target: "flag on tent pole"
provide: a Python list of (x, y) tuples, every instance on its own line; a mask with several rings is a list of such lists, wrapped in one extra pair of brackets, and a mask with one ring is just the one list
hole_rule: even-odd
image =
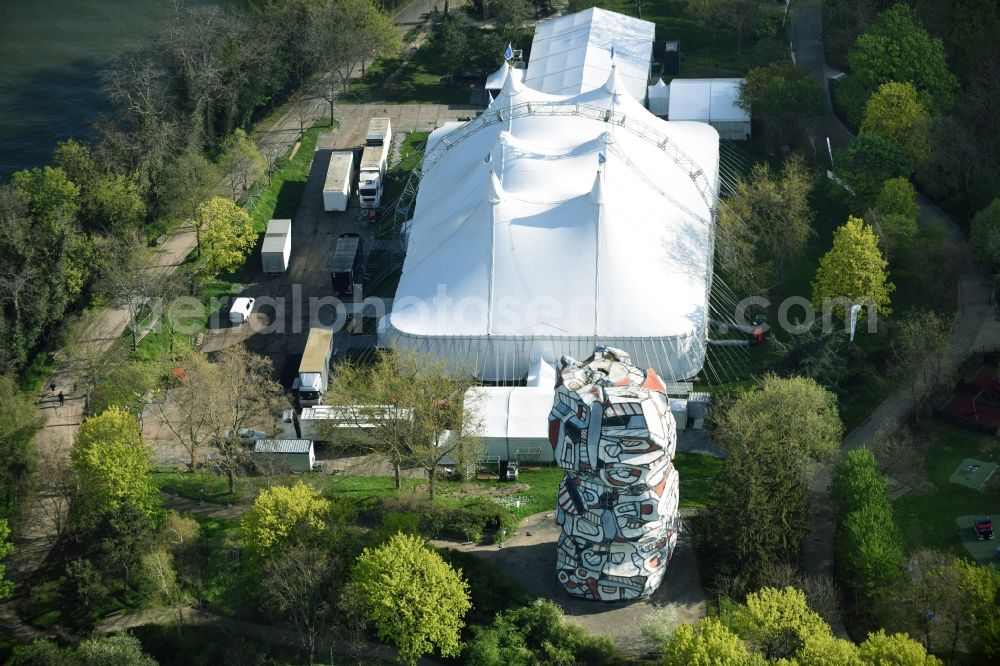
[(484, 162), (486, 163), (490, 163), (491, 161), (491, 152), (488, 152), (485, 157)]
[(494, 99), (490, 91), (487, 91), (488, 100), (487, 107), (491, 106), (494, 100)]
[(858, 316), (860, 310), (862, 306), (859, 304), (852, 304), (850, 312), (850, 341), (853, 342), (855, 335), (856, 328)]
[(508, 44), (504, 53), (504, 58), (508, 61), (512, 59), (514, 55), (511, 43)]
[(613, 61), (615, 57), (615, 49), (613, 43), (611, 46), (610, 52), (610, 56)]
[(606, 160), (606, 155), (602, 152), (601, 151), (598, 155), (598, 160), (600, 165), (601, 165), (605, 164)]

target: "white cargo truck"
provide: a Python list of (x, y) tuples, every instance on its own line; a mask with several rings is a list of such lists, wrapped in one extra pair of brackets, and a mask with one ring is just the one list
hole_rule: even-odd
[(291, 247), (291, 219), (271, 219), (268, 224), (261, 251), (262, 269), (265, 274), (277, 274), (287, 272), (289, 264)]
[(381, 204), (383, 185), (392, 139), (390, 118), (371, 118), (362, 153), (360, 167), (359, 190), (361, 206), (366, 209), (378, 208)]
[(354, 151), (332, 151), (323, 191), (323, 202), (324, 210), (328, 212), (337, 211), (345, 211), (349, 206), (349, 201), (353, 190), (354, 176)]
[(296, 393), (301, 406), (313, 406), (321, 403), (329, 383), (329, 372), (333, 348), (333, 331), (329, 329), (311, 328), (309, 333), (299, 368), (298, 376), (293, 383), (292, 389)]

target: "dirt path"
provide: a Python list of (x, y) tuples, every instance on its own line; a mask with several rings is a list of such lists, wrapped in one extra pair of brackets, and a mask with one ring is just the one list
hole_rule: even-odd
[[(987, 278), (969, 256), (965, 237), (954, 221), (925, 197), (918, 193), (919, 214), (918, 223), (922, 226), (941, 224), (951, 240), (962, 252), (956, 322), (950, 341), (949, 355), (954, 361), (963, 359), (976, 349), (1000, 342), (1000, 324), (991, 305)], [(808, 70), (819, 80), (826, 95), (828, 114), (821, 129), (828, 135), (836, 148), (844, 148), (854, 135), (834, 116), (828, 88), (828, 77), (835, 72), (826, 65), (823, 49), (821, 14), (823, 0), (801, 0), (792, 11), (795, 55), (799, 64)], [(835, 519), (829, 488), (832, 466), (828, 465), (819, 471), (810, 486), (810, 521), (812, 531), (804, 546), (803, 562), (806, 573), (832, 575)], [(879, 404), (862, 424), (847, 434), (843, 441), (842, 452), (859, 447), (872, 439), (879, 427), (885, 424), (900, 424), (913, 412), (913, 403), (906, 388), (895, 391)]]

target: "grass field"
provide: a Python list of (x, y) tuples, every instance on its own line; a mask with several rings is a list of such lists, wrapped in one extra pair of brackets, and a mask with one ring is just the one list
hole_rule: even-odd
[[(153, 480), (163, 492), (193, 499), (201, 499), (220, 504), (249, 502), (261, 490), (269, 486), (294, 484), (300, 480), (315, 485), (324, 496), (358, 505), (367, 501), (398, 497), (422, 497), (426, 495), (426, 481), (422, 479), (403, 479), (401, 492), (395, 490), (392, 477), (376, 476), (328, 475), (316, 473), (287, 476), (263, 477), (237, 477), (235, 494), (229, 495), (225, 476), (206, 473), (188, 473), (173, 471), (161, 471), (153, 474)], [(681, 476), (681, 508), (697, 508), (706, 506), (710, 492), (710, 483), (721, 467), (721, 460), (700, 454), (678, 453), (673, 462)], [(527, 489), (515, 493), (524, 501), (517, 513), (524, 516), (554, 508), (557, 487), (564, 473), (559, 468), (543, 467), (537, 470), (521, 470), (519, 482), (528, 485)], [(440, 481), (435, 484), (439, 500), (444, 505), (464, 505), (511, 489), (511, 484), (497, 481), (478, 480), (473, 483), (482, 491), (477, 493), (460, 492), (462, 484), (452, 481)]]
[(923, 458), (923, 470), (934, 489), (925, 492), (911, 491), (894, 502), (895, 519), (901, 531), (905, 551), (911, 552), (923, 546), (960, 555), (966, 554), (957, 534), (955, 521), (959, 516), (995, 513), (1000, 505), (1000, 481), (994, 476), (980, 491), (950, 482), (949, 478), (964, 459), (969, 458), (991, 461), (1000, 460), (1000, 439), (964, 430), (947, 424), (932, 422), (925, 426), (935, 440)]

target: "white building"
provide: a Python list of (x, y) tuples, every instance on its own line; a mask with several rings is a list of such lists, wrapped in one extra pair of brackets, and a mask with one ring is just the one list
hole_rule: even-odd
[(739, 78), (719, 78), (717, 79), (674, 79), (669, 86), (669, 107), (668, 116), (670, 121), (696, 121), (710, 124), (718, 131), (721, 139), (741, 141), (749, 141), (751, 134), (751, 122), (750, 113), (738, 107), (740, 85), (746, 80)]
[(627, 89), (615, 66), (601, 87), (574, 95), (548, 95), (510, 77), (489, 109), (472, 122), (442, 126), (429, 137), (413, 219), (409, 223), (407, 255), (391, 313), (380, 321), (379, 343), (431, 352), (469, 366), (484, 380), (517, 381), (524, 379), (532, 361), (541, 357), (554, 366), (563, 354), (586, 359), (598, 343), (625, 349), (639, 367), (652, 367), (668, 382), (696, 376), (704, 364), (713, 255), (713, 210), (718, 189), (718, 133), (707, 124), (663, 121), (650, 114)]
[(613, 47), (619, 76), (625, 87), (636, 100), (643, 102), (647, 87), (655, 30), (655, 23), (594, 7), (583, 11), (539, 22), (535, 29), (527, 71), (523, 82), (538, 92), (563, 95), (575, 95), (601, 88), (608, 79), (611, 63), (610, 56)]

